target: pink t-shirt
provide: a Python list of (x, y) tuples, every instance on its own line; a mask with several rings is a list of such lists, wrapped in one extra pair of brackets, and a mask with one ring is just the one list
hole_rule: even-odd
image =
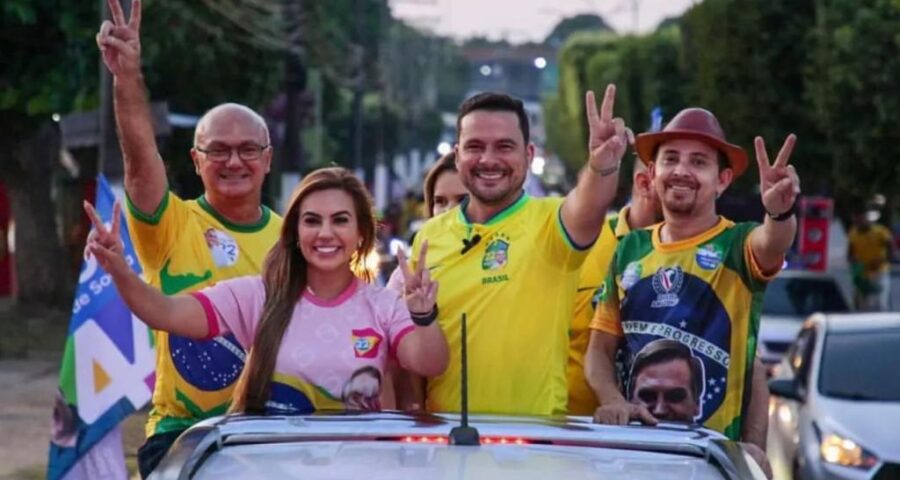
[[(296, 306), (278, 352), (267, 410), (269, 414), (302, 413), (326, 409), (379, 409), (378, 400), (389, 355), (393, 356), (402, 337), (414, 328), (407, 308), (396, 292), (382, 289), (355, 279), (345, 291), (332, 300), (323, 300), (306, 291)], [(232, 332), (245, 349), (250, 350), (263, 311), (265, 291), (261, 276), (247, 276), (223, 281), (193, 294), (203, 305), (210, 327), (210, 337)]]

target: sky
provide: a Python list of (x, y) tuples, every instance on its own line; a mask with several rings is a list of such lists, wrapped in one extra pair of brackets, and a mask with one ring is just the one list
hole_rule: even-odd
[[(561, 19), (581, 13), (592, 13), (601, 15), (617, 32), (634, 32), (636, 19), (637, 31), (642, 33), (651, 31), (665, 18), (681, 14), (699, 0), (389, 0), (394, 15), (416, 26), (459, 39), (475, 36), (486, 36), (493, 40), (504, 38), (513, 43), (532, 41), (541, 42)], [(634, 15), (633, 5), (637, 5), (637, 16)]]

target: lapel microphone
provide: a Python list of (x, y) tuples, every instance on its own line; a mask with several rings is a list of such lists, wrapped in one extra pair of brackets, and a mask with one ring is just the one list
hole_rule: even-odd
[(462, 239), (463, 247), (460, 254), (464, 254), (473, 248), (480, 242), (481, 238), (480, 234), (476, 234), (469, 239), (464, 238)]

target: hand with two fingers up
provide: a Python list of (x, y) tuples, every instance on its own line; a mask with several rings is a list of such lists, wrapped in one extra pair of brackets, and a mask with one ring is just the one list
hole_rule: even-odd
[(634, 136), (632, 131), (626, 127), (623, 119), (618, 117), (613, 118), (616, 89), (615, 85), (611, 84), (607, 86), (599, 112), (598, 113), (594, 92), (589, 90), (585, 96), (585, 106), (589, 129), (589, 142), (588, 146), (589, 154), (588, 166), (593, 172), (602, 176), (606, 176), (616, 172), (629, 144), (634, 144)]
[(398, 251), (398, 261), (404, 284), (404, 298), (413, 320), (436, 316), (436, 302), (438, 287), (438, 283), (431, 279), (429, 271), (425, 265), (428, 244), (427, 240), (422, 244), (415, 269), (411, 269), (406, 256), (402, 249)]
[(754, 143), (759, 170), (760, 188), (762, 203), (768, 215), (777, 220), (784, 220), (785, 215), (790, 216), (800, 193), (800, 180), (793, 165), (787, 165), (797, 140), (795, 134), (789, 134), (775, 159), (774, 164), (770, 162), (766, 149), (764, 140), (760, 137), (756, 137)]
[(96, 42), (102, 54), (103, 61), (113, 76), (118, 78), (131, 77), (137, 77), (141, 75), (141, 45), (140, 40), (141, 0), (132, 0), (130, 18), (126, 20), (122, 9), (119, 0), (107, 0), (112, 19), (102, 22), (100, 30), (96, 35)]
[(121, 208), (119, 202), (114, 202), (111, 226), (107, 227), (94, 207), (85, 200), (84, 208), (94, 227), (88, 236), (85, 249), (85, 257), (94, 256), (101, 267), (115, 279), (133, 272), (127, 262), (124, 253), (124, 244), (120, 236)]

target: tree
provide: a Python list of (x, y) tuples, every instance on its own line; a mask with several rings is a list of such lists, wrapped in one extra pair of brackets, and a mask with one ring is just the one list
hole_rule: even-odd
[(805, 72), (817, 124), (825, 133), (824, 154), (818, 165), (832, 179), (838, 198), (837, 206), (850, 205), (854, 198), (869, 198), (876, 193), (888, 195), (891, 205), (900, 204), (897, 187), (900, 176), (900, 145), (898, 131), (900, 127), (900, 57), (900, 38), (897, 33), (900, 22), (900, 1), (880, 0), (862, 3), (845, 0), (822, 0), (817, 3), (816, 23), (812, 36), (814, 55)]
[[(9, 0), (0, 5), (0, 48), (4, 53), (0, 74), (0, 176), (9, 189), (16, 223), (16, 268), (19, 287), (18, 304), (66, 308), (70, 306), (76, 272), (70, 272), (63, 251), (51, 189), (59, 159), (60, 137), (52, 116), (96, 108), (99, 58), (93, 36), (99, 28), (97, 2), (77, 2)], [(226, 9), (212, 10), (194, 2), (166, 2), (150, 0), (144, 4), (144, 63), (147, 82), (154, 99), (165, 99), (176, 110), (201, 113), (216, 103), (227, 100), (258, 106), (277, 88), (278, 69), (272, 49), (260, 48), (260, 39), (250, 35), (233, 35), (236, 25)], [(174, 168), (174, 177), (178, 177), (179, 168), (194, 172), (189, 162), (174, 160), (185, 158), (187, 149), (183, 143), (174, 142), (173, 150), (164, 152)], [(190, 46), (190, 55), (185, 54), (185, 45)]]
[[(791, 163), (795, 165), (806, 187), (811, 187), (824, 177), (823, 160), (827, 158), (822, 149), (824, 138), (813, 117), (813, 108), (806, 91), (804, 67), (809, 61), (808, 39), (815, 21), (814, 0), (791, 2), (772, 2), (764, 0), (709, 0), (695, 6), (684, 15), (681, 24), (684, 44), (685, 68), (689, 79), (687, 95), (689, 104), (707, 108), (717, 115), (731, 142), (743, 146), (753, 158), (753, 136), (762, 135), (770, 149), (779, 148), (788, 133), (796, 133), (799, 139)], [(735, 184), (737, 189), (746, 191), (756, 188), (759, 179), (752, 170)]]
[(0, 7), (0, 48), (5, 54), (0, 70), (0, 177), (9, 189), (16, 223), (16, 273), (19, 285), (18, 302), (24, 306), (52, 306), (65, 307), (70, 305), (73, 279), (64, 259), (51, 196), (51, 182), (58, 163), (60, 136), (52, 115), (90, 106), (96, 101), (96, 48), (92, 45), (97, 13), (91, 8), (95, 2), (63, 2), (48, 0), (7, 0)]
[(572, 17), (568, 17), (561, 20), (548, 35), (544, 41), (545, 44), (555, 47), (562, 47), (571, 35), (577, 32), (605, 32), (614, 33), (614, 29), (608, 25), (602, 17), (591, 14), (580, 14)]
[(685, 77), (681, 63), (680, 35), (678, 29), (674, 27), (641, 37), (607, 34), (576, 34), (566, 44), (560, 54), (560, 74), (559, 94), (545, 99), (544, 107), (547, 120), (548, 148), (563, 159), (571, 171), (578, 171), (585, 158), (585, 141), (587, 134), (584, 110), (584, 92), (590, 89), (601, 93), (609, 82), (617, 84), (616, 116), (620, 116), (638, 133), (647, 128), (650, 109), (658, 106), (670, 116), (684, 105), (684, 87)]

